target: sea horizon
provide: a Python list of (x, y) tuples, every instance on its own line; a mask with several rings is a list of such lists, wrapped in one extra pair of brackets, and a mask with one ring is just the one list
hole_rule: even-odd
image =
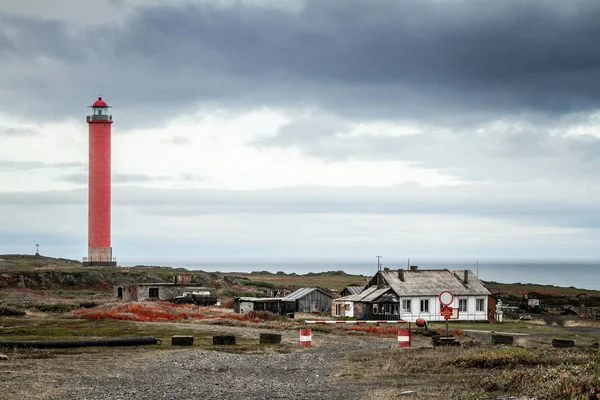
[[(421, 269), (469, 269), (483, 280), (489, 282), (549, 285), (594, 290), (600, 290), (600, 261), (593, 259), (560, 259), (546, 260), (533, 258), (512, 260), (489, 259), (469, 261), (459, 259), (425, 258), (403, 259), (382, 258), (381, 268), (397, 269), (406, 268), (410, 265), (416, 265)], [(371, 276), (377, 272), (377, 260), (371, 261), (363, 259), (325, 258), (261, 258), (237, 257), (215, 258), (183, 258), (148, 259), (140, 258), (124, 258), (118, 261), (120, 266), (132, 266), (141, 265), (164, 266), (211, 272), (247, 273), (260, 271), (293, 273), (302, 274), (332, 271), (342, 271), (349, 274)]]

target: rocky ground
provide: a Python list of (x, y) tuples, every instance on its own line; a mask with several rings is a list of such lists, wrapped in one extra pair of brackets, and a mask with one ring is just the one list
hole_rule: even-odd
[[(3, 374), (6, 380), (3, 384), (1, 398), (12, 399), (145, 399), (279, 399), (363, 399), (372, 398), (368, 392), (379, 389), (377, 384), (345, 380), (337, 374), (336, 363), (346, 352), (366, 348), (376, 351), (395, 346), (395, 338), (347, 337), (340, 344), (340, 337), (330, 338), (326, 335), (321, 336), (312, 348), (299, 348), (297, 332), (283, 332), (283, 343), (296, 343), (289, 348), (290, 353), (253, 355), (194, 349), (185, 349), (168, 351), (139, 349), (120, 351), (114, 348), (57, 355), (47, 351), (48, 358), (11, 357), (10, 367), (4, 363)], [(256, 334), (246, 329), (245, 334)], [(23, 386), (23, 382), (28, 382), (28, 386)]]

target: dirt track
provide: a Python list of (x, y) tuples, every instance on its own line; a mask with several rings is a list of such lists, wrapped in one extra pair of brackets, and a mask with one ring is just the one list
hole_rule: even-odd
[[(336, 361), (347, 352), (363, 349), (376, 351), (397, 346), (396, 338), (385, 338), (342, 336), (313, 333), (314, 346), (310, 348), (299, 348), (297, 331), (283, 331), (282, 341), (288, 345), (290, 353), (280, 354), (246, 355), (196, 349), (163, 350), (146, 348), (127, 349), (109, 348), (98, 348), (57, 354), (50, 352), (40, 353), (42, 359), (12, 357), (8, 364), (2, 364), (3, 375), (8, 379), (1, 383), (1, 399), (145, 399), (290, 399), (371, 399), (369, 391), (380, 387), (374, 383), (357, 382), (337, 377)], [(245, 328), (214, 326), (197, 326), (198, 331), (228, 331), (236, 335), (257, 337), (262, 330)]]

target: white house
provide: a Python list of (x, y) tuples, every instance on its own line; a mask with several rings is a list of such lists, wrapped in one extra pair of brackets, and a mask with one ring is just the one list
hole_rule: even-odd
[(383, 320), (402, 320), (414, 322), (418, 318), (422, 318), (428, 321), (445, 321), (440, 314), (441, 305), (439, 301), (439, 294), (444, 291), (450, 291), (454, 296), (454, 301), (451, 306), (458, 309), (458, 320), (471, 321), (487, 321), (495, 315), (493, 310), (488, 310), (488, 298), (491, 294), (477, 277), (469, 270), (420, 270), (415, 266), (411, 266), (409, 270), (389, 270), (379, 271), (365, 286), (361, 293), (334, 299), (332, 306), (332, 314), (336, 316)]

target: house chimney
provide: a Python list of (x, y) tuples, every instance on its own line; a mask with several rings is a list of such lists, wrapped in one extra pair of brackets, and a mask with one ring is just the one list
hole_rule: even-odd
[(466, 270), (464, 272), (464, 279), (463, 279), (466, 284), (468, 283), (468, 272), (470, 271)]
[(400, 281), (404, 282), (405, 280), (404, 271), (403, 269), (399, 269), (398, 272), (398, 277), (400, 280)]
[(413, 272), (417, 272), (418, 270), (418, 266), (410, 266), (410, 270)]

